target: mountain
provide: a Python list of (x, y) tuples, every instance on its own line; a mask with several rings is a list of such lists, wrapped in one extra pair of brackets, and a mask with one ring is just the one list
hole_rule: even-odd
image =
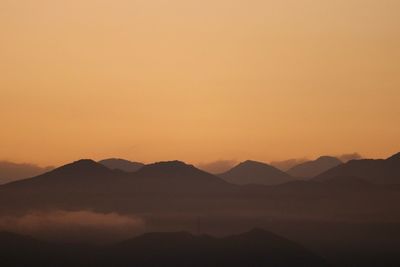
[(48, 267), (59, 266), (64, 267), (85, 266), (86, 256), (94, 252), (92, 247), (80, 245), (50, 243), (38, 240), (27, 236), (6, 232), (0, 232), (0, 250), (2, 254), (1, 261), (1, 265), (5, 267), (35, 266)]
[(135, 172), (142, 168), (144, 165), (143, 163), (128, 161), (128, 160), (113, 158), (109, 158), (111, 159), (105, 159), (98, 162), (99, 163), (105, 166), (110, 169), (116, 169), (121, 170), (127, 172)]
[(33, 177), (44, 173), (49, 171), (53, 169), (53, 167), (45, 167), (43, 168), (33, 164), (22, 164), (5, 161), (0, 161), (0, 184), (4, 184), (10, 182), (22, 179), (27, 178)]
[(203, 235), (197, 236), (184, 232), (158, 233), (150, 233), (116, 244), (112, 244), (101, 247), (70, 244), (47, 243), (25, 236), (8, 233), (0, 233), (0, 248), (2, 252), (2, 266), (67, 266), (71, 267), (82, 266), (175, 266), (179, 267), (188, 266), (210, 267), (229, 266), (235, 267), (262, 266), (288, 267), (295, 266), (320, 267), (327, 266), (324, 260), (293, 242), (263, 230), (254, 230), (243, 234), (221, 238)]
[(343, 163), (337, 158), (329, 156), (323, 156), (313, 161), (311, 161), (305, 162), (293, 167), (287, 171), (287, 173), (294, 177), (305, 178), (311, 178), (316, 176), (328, 170), (341, 164)]
[(291, 176), (281, 171), (276, 168), (264, 163), (253, 161), (248, 160), (248, 161), (243, 162), (226, 172), (219, 175), (222, 178), (231, 183), (241, 185), (250, 184), (275, 185), (295, 180)]
[(162, 162), (146, 165), (134, 174), (136, 186), (141, 186), (142, 192), (146, 192), (150, 191), (155, 192), (183, 192), (187, 193), (206, 192), (212, 192), (220, 190), (224, 190), (233, 187), (231, 185), (220, 178), (216, 176), (203, 171), (193, 166), (180, 161), (168, 161), (166, 162)]
[(170, 205), (170, 209), (182, 205), (190, 206), (182, 200), (186, 197), (197, 197), (205, 198), (211, 195), (218, 195), (234, 190), (235, 186), (228, 183), (220, 178), (179, 161), (163, 162), (146, 165), (136, 172), (130, 173), (118, 170), (112, 170), (92, 160), (80, 160), (61, 167), (42, 175), (0, 186), (0, 204), (0, 212), (3, 210), (10, 211), (17, 209), (25, 210), (44, 209), (68, 209), (77, 208), (81, 209), (124, 210), (152, 208), (162, 209), (166, 205)]
[(200, 170), (191, 165), (178, 161), (162, 162), (146, 165), (136, 172), (132, 173), (128, 173), (120, 170), (112, 170), (92, 160), (83, 159), (58, 168), (45, 174), (28, 179), (14, 182), (0, 187), (0, 190), (15, 190), (24, 189), (26, 192), (31, 191), (36, 194), (48, 192), (53, 193), (59, 192), (60, 194), (67, 193), (92, 193), (96, 194), (103, 193), (111, 194), (122, 193), (135, 193), (142, 194), (148, 192), (164, 192), (169, 193), (179, 191), (189, 193), (195, 191), (208, 190), (212, 191), (224, 187), (230, 187), (232, 186), (220, 178)]
[[(32, 211), (65, 210), (70, 211), (93, 211), (103, 213), (115, 213), (136, 215), (143, 218), (147, 225), (153, 229), (161, 231), (192, 229), (194, 218), (201, 217), (217, 221), (216, 225), (224, 225), (224, 227), (214, 227), (220, 232), (242, 226), (255, 227), (251, 223), (267, 216), (270, 220), (328, 220), (332, 219), (345, 221), (354, 220), (372, 220), (379, 210), (379, 220), (399, 220), (400, 216), (394, 203), (400, 202), (400, 186), (360, 186), (358, 181), (336, 181), (334, 187), (326, 181), (305, 181), (293, 180), (286, 174), (279, 185), (262, 185), (258, 184), (242, 185), (232, 184), (218, 177), (179, 161), (161, 162), (147, 165), (133, 173), (110, 169), (92, 160), (81, 160), (76, 162), (63, 166), (45, 174), (0, 186), (0, 216), (14, 214), (28, 214)], [(270, 173), (264, 170), (277, 170), (262, 163), (246, 162), (237, 167), (244, 178), (251, 178), (252, 170), (270, 183)], [(387, 161), (390, 166), (396, 165), (396, 157)], [(359, 175), (346, 175), (350, 177), (365, 178)], [(331, 178), (346, 176), (334, 174)], [(207, 226), (212, 229), (214, 224), (210, 222)]]
[(104, 166), (90, 159), (82, 159), (66, 165), (62, 166), (44, 174), (31, 178), (14, 182), (3, 186), (6, 188), (30, 187), (30, 189), (47, 189), (51, 190), (56, 188), (67, 189), (88, 190), (94, 189), (103, 183), (117, 182), (116, 178), (124, 176), (123, 172), (116, 170), (111, 170)]
[(113, 195), (116, 197), (121, 190), (125, 186), (124, 182), (129, 180), (129, 174), (118, 170), (111, 170), (104, 166), (92, 160), (80, 160), (63, 166), (41, 175), (31, 178), (17, 181), (0, 186), (0, 201), (6, 201), (8, 205), (0, 205), (0, 210), (8, 210), (10, 211), (14, 209), (29, 210), (46, 209), (50, 208), (59, 209), (69, 209), (75, 207), (79, 207), (83, 209), (88, 209), (99, 206), (100, 202), (104, 208), (106, 203), (108, 196)]
[(373, 159), (355, 160), (349, 161), (349, 162), (338, 166), (327, 171), (319, 175), (314, 179), (317, 181), (325, 181), (331, 179), (335, 177), (348, 176), (361, 178), (371, 183), (380, 184), (400, 184), (400, 152), (386, 159), (372, 160)]
[(109, 266), (113, 265), (120, 266), (195, 266), (203, 267), (212, 266), (241, 266), (245, 267), (250, 266), (274, 266), (278, 267), (303, 266), (328, 266), (322, 259), (293, 242), (266, 231), (260, 229), (256, 229), (242, 234), (221, 238), (217, 238), (205, 235), (196, 236), (185, 232), (167, 233), (153, 233), (145, 234), (136, 238), (118, 244), (106, 252), (97, 266)]
[(387, 159), (388, 162), (392, 162), (396, 163), (400, 162), (400, 152), (398, 153), (397, 153), (388, 158)]
[(374, 189), (375, 187), (374, 185), (367, 181), (361, 178), (350, 176), (340, 176), (338, 177), (333, 177), (327, 180), (322, 181), (323, 184), (332, 187), (339, 187), (349, 189), (358, 189), (356, 188), (363, 189)]

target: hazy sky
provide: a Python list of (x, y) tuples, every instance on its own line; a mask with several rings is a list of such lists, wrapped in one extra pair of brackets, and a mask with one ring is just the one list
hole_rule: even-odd
[(33, 162), (45, 165), (57, 164), (85, 157), (97, 159), (114, 156), (147, 162), (170, 159), (179, 159), (194, 163), (223, 159), (232, 160), (253, 159), (265, 161), (353, 152), (372, 157), (385, 157), (400, 150), (400, 0), (390, 0), (157, 0), (0, 0), (0, 159)]

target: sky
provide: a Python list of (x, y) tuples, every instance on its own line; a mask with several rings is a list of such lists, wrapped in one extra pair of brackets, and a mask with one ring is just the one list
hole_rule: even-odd
[(178, 159), (193, 163), (227, 160), (239, 161), (247, 159), (270, 161), (358, 152), (365, 157), (386, 157), (400, 150), (400, 0), (223, 0), (0, 0), (0, 159), (21, 162), (31, 162), (43, 165), (55, 165), (83, 158), (100, 159), (110, 157), (118, 157), (145, 162)]

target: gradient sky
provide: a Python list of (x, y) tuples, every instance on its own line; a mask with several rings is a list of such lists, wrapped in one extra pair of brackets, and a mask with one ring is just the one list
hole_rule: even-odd
[(400, 150), (400, 0), (198, 0), (0, 0), (0, 159), (46, 164), (58, 164), (81, 158), (99, 159), (113, 156), (148, 162), (171, 159), (179, 159), (194, 163), (225, 159), (253, 159), (267, 161), (356, 152), (368, 157), (385, 157)]

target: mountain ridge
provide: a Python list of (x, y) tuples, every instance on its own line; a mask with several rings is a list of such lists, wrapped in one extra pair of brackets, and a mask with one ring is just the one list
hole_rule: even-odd
[(311, 178), (316, 176), (326, 171), (343, 163), (343, 162), (338, 159), (338, 158), (330, 156), (321, 156), (315, 160), (302, 163), (291, 168), (287, 171), (287, 173), (295, 177), (304, 178)]
[(139, 162), (135, 162), (119, 158), (107, 158), (109, 159), (104, 159), (97, 162), (109, 168), (110, 169), (117, 169), (128, 172), (135, 172), (141, 169), (145, 164)]
[(346, 176), (362, 178), (371, 183), (378, 184), (400, 184), (400, 153), (398, 153), (386, 159), (372, 159), (352, 160), (346, 163), (333, 168), (319, 175), (314, 178), (315, 181), (321, 181), (328, 180), (334, 177)]
[(287, 182), (294, 180), (290, 175), (268, 164), (261, 162), (250, 160), (245, 161), (240, 163), (231, 169), (224, 173), (217, 175), (220, 177), (229, 182), (240, 185), (250, 184), (273, 185), (279, 184)]

